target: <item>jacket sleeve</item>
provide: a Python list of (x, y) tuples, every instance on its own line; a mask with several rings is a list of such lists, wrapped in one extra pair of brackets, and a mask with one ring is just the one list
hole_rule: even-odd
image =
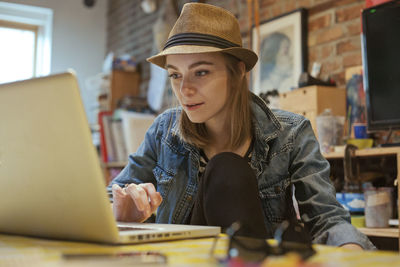
[(128, 163), (118, 175), (113, 179), (108, 187), (110, 191), (113, 184), (117, 184), (122, 187), (128, 183), (133, 183), (137, 184), (144, 183), (153, 183), (156, 187), (156, 181), (153, 173), (153, 169), (155, 168), (157, 160), (157, 152), (159, 144), (157, 140), (159, 140), (158, 134), (158, 130), (163, 123), (162, 116), (158, 116), (153, 123), (146, 132), (145, 137), (143, 141), (136, 152), (129, 155), (128, 159)]
[(375, 248), (366, 236), (357, 230), (350, 222), (350, 214), (337, 202), (335, 194), (335, 190), (330, 180), (330, 167), (329, 163), (322, 155), (319, 148), (319, 144), (308, 120), (302, 120), (295, 132), (293, 138), (293, 151), (291, 157), (290, 173), (292, 181), (295, 187), (295, 196), (299, 206), (301, 218), (312, 237), (314, 243), (318, 243), (336, 246), (340, 246), (349, 243), (357, 243), (365, 249), (373, 249)]

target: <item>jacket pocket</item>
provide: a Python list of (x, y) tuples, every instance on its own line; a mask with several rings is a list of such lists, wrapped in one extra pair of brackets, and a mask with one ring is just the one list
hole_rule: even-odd
[(156, 179), (157, 183), (157, 190), (161, 195), (164, 200), (166, 199), (169, 192), (171, 188), (172, 182), (175, 175), (175, 174), (166, 171), (157, 165), (153, 170), (153, 173)]
[(263, 208), (268, 221), (275, 223), (279, 223), (286, 219), (289, 213), (292, 208), (291, 200), (290, 179), (288, 178), (283, 180), (282, 180), (268, 186), (260, 188), (260, 195), (262, 202)]

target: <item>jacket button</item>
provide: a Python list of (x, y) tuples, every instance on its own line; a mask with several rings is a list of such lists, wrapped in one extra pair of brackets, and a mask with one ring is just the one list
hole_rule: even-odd
[(192, 196), (189, 195), (187, 198), (187, 201), (192, 201)]
[(281, 188), (279, 186), (275, 186), (275, 188), (274, 189), (276, 194), (279, 194), (281, 192)]

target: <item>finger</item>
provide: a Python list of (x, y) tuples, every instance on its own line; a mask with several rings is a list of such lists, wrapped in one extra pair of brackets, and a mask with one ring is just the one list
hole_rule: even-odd
[(125, 190), (131, 197), (134, 202), (136, 207), (138, 211), (146, 213), (150, 211), (150, 206), (148, 200), (148, 196), (145, 190), (141, 187), (135, 184), (131, 184), (125, 188)]
[(122, 188), (117, 184), (113, 184), (112, 187), (112, 191), (113, 197), (122, 197), (126, 195), (126, 194), (123, 188)]
[(162, 201), (162, 198), (160, 193), (156, 191), (154, 185), (152, 184), (143, 184), (142, 186), (146, 191), (149, 196), (149, 201), (151, 208), (151, 213), (154, 213), (160, 205)]
[(159, 192), (157, 192), (153, 184), (149, 183), (145, 183), (147, 184), (142, 184), (138, 185), (141, 186), (146, 192), (149, 197), (149, 201), (152, 208), (152, 210), (158, 207), (161, 203), (162, 202), (162, 198)]
[(162, 197), (160, 193), (158, 192), (156, 192), (155, 197), (153, 199), (155, 204), (150, 203), (152, 211), (150, 212), (154, 213), (161, 204), (162, 202)]

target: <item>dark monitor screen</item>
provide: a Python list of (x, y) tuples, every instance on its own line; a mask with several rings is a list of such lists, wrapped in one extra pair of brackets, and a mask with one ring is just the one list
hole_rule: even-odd
[(368, 128), (370, 130), (386, 130), (400, 128), (400, 1), (391, 1), (384, 4), (363, 10), (362, 15), (362, 26), (363, 30), (362, 37), (364, 80), (364, 86), (366, 93), (366, 101)]

